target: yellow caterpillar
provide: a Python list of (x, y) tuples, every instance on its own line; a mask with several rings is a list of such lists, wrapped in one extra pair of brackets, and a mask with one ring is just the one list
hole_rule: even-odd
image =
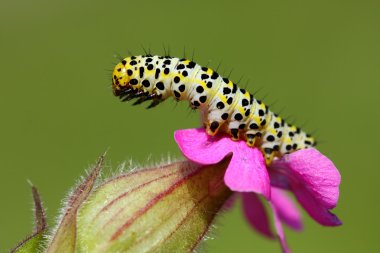
[(199, 108), (202, 114), (202, 118), (208, 134), (214, 136), (217, 132), (228, 133), (235, 140), (243, 139), (251, 147), (256, 146), (260, 148), (264, 155), (267, 164), (270, 164), (275, 156), (280, 157), (285, 154), (317, 145), (315, 140), (297, 127), (288, 124), (280, 117), (269, 110), (268, 106), (253, 97), (249, 92), (240, 88), (230, 80), (222, 77), (216, 72), (209, 68), (201, 66), (190, 60), (166, 56), (157, 56), (147, 55), (127, 57), (117, 64), (113, 72), (112, 83), (114, 95), (120, 97), (124, 102), (136, 98), (135, 105), (148, 100), (153, 101), (148, 108), (154, 107), (169, 97), (173, 97), (177, 100), (187, 100), (193, 109)]

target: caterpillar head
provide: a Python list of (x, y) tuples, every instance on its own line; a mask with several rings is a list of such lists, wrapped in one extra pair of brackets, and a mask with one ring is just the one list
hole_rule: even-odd
[(115, 96), (119, 96), (120, 97), (124, 95), (129, 94), (132, 90), (132, 88), (130, 82), (130, 77), (128, 74), (128, 70), (126, 64), (128, 59), (124, 59), (124, 60), (117, 64), (114, 69), (112, 76), (112, 89)]
[(136, 57), (132, 56), (124, 59), (119, 63), (115, 66), (112, 77), (112, 86), (113, 94), (118, 97), (123, 101), (129, 101), (136, 98), (138, 99), (132, 104), (135, 105), (140, 104), (143, 102), (149, 100), (154, 100), (148, 108), (156, 106), (160, 101), (156, 99), (161, 98), (155, 93), (151, 93), (142, 87), (138, 80), (134, 74), (136, 70), (136, 60), (135, 62)]

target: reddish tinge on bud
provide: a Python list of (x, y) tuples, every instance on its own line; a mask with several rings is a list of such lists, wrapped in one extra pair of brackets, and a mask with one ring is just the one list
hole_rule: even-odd
[(77, 237), (77, 251), (82, 252), (150, 252), (154, 251), (169, 252), (191, 252), (200, 242), (208, 230), (215, 216), (232, 193), (224, 184), (223, 177), (230, 158), (216, 165), (206, 166), (197, 165), (188, 161), (178, 162), (148, 169), (142, 169), (110, 179), (95, 189), (78, 211), (77, 224), (78, 228)]

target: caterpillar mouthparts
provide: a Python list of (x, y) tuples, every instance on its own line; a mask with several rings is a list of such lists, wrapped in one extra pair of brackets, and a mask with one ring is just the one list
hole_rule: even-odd
[(206, 130), (209, 135), (214, 135), (220, 132), (229, 134), (235, 140), (243, 139), (251, 147), (256, 146), (260, 148), (265, 158), (267, 164), (270, 164), (274, 157), (279, 157), (297, 150), (311, 147), (316, 145), (314, 138), (292, 125), (286, 123), (283, 119), (273, 112), (262, 102), (254, 98), (252, 94), (240, 88), (230, 80), (222, 77), (216, 72), (209, 68), (201, 66), (192, 61), (168, 56), (161, 56), (143, 55), (127, 57), (117, 64), (113, 72), (112, 83), (113, 94), (123, 101), (129, 101), (136, 98), (134, 105), (140, 104), (146, 101), (151, 101), (149, 108), (154, 107), (169, 97), (174, 97), (177, 101), (188, 100), (192, 108), (201, 110)]

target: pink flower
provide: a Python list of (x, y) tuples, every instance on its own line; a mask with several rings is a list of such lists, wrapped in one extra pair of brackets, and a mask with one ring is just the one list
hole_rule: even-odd
[(259, 195), (263, 196), (269, 203), (272, 210), (275, 229), (282, 246), (283, 252), (290, 252), (287, 246), (281, 223), (284, 223), (294, 230), (302, 230), (302, 224), (300, 214), (295, 205), (286, 194), (286, 190), (293, 193), (301, 205), (314, 220), (325, 226), (337, 226), (342, 224), (338, 217), (329, 211), (336, 206), (339, 196), (340, 174), (332, 162), (318, 151), (312, 148), (300, 150), (273, 161), (271, 165), (267, 167), (260, 149), (248, 147), (244, 141), (233, 141), (227, 136), (220, 136), (210, 137), (203, 129), (190, 129), (176, 131), (174, 137), (182, 152), (186, 158), (196, 163), (204, 165), (215, 164), (219, 162), (228, 155), (233, 155), (224, 176), (224, 183), (232, 190), (236, 192), (241, 192), (244, 213), (250, 225), (264, 235), (270, 238), (274, 238), (265, 208)]

